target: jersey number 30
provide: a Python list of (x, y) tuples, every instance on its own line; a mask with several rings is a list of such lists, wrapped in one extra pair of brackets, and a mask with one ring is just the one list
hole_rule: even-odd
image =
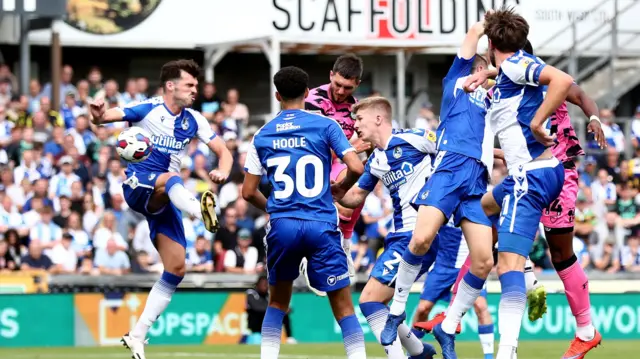
[[(291, 197), (295, 189), (302, 197), (311, 198), (318, 196), (322, 192), (323, 186), (323, 163), (319, 157), (312, 155), (305, 155), (298, 160), (295, 164), (295, 170), (294, 174), (295, 180), (295, 184), (293, 178), (285, 172), (288, 169), (291, 162), (291, 156), (269, 158), (266, 163), (268, 168), (275, 167), (275, 172), (273, 177), (276, 182), (280, 182), (284, 184), (284, 188), (273, 192), (275, 199), (285, 199)], [(306, 184), (306, 166), (310, 164), (313, 168), (314, 178), (312, 187), (308, 188)]]

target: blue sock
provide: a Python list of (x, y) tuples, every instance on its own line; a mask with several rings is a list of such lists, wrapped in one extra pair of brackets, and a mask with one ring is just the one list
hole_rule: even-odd
[(472, 288), (477, 290), (481, 290), (483, 287), (486, 281), (486, 279), (479, 278), (470, 271), (469, 271), (463, 276), (463, 281), (467, 284)]
[(499, 276), (502, 289), (502, 293), (499, 305), (499, 311), (498, 315), (500, 320), (498, 324), (500, 337), (500, 346), (517, 347), (521, 325), (526, 305), (526, 291), (524, 273), (517, 271), (510, 271)]
[(418, 339), (422, 339), (426, 334), (425, 332), (412, 328), (411, 331)]
[(411, 252), (411, 251), (408, 247), (404, 252), (402, 258), (407, 264), (412, 265), (421, 265), (424, 255), (417, 255)]
[(261, 334), (262, 334), (261, 349), (261, 358), (277, 358), (279, 351), (281, 339), (283, 319), (286, 313), (281, 310), (270, 306), (267, 309), (265, 316), (263, 320)]
[(492, 359), (494, 352), (494, 342), (495, 338), (494, 331), (494, 327), (493, 323), (488, 325), (478, 325), (478, 332), (481, 345), (483, 350), (484, 358), (487, 359)]
[(364, 335), (357, 318), (354, 314), (341, 319), (339, 323), (342, 333), (344, 345), (348, 358), (364, 358), (365, 348)]

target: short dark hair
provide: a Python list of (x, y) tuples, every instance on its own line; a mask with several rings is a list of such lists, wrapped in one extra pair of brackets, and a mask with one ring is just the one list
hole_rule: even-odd
[(474, 69), (479, 66), (483, 66), (485, 69), (488, 68), (489, 62), (487, 58), (481, 55), (477, 54), (476, 55), (473, 62), (472, 67)]
[(520, 50), (525, 46), (529, 32), (529, 26), (526, 20), (520, 15), (516, 13), (512, 7), (505, 7), (495, 12), (485, 14), (485, 32), (493, 47), (502, 52), (516, 52)]
[(201, 70), (199, 65), (193, 60), (180, 59), (171, 61), (164, 64), (161, 69), (160, 79), (161, 85), (164, 89), (166, 82), (170, 81), (174, 81), (180, 78), (183, 71), (187, 73), (196, 78), (199, 78), (201, 74)]
[(361, 58), (354, 54), (350, 54), (341, 55), (335, 62), (332, 71), (335, 73), (339, 74), (346, 79), (353, 79), (357, 81), (361, 79), (363, 72), (363, 62)]
[(533, 47), (530, 41), (528, 39), (524, 47), (523, 48), (524, 51), (529, 54), (534, 55), (533, 48)]
[(302, 98), (305, 94), (305, 92), (308, 88), (309, 78), (308, 74), (300, 68), (293, 66), (289, 66), (280, 69), (275, 75), (273, 79), (276, 89), (284, 101), (288, 101)]

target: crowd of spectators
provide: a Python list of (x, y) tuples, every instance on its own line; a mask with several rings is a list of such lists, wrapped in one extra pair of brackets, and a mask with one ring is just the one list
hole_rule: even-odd
[[(100, 69), (94, 68), (87, 74), (75, 74), (69, 65), (61, 69), (61, 87), (57, 89), (33, 79), (27, 95), (18, 95), (16, 79), (7, 66), (0, 64), (0, 271), (43, 269), (53, 274), (74, 273), (86, 275), (162, 272), (162, 264), (150, 239), (148, 224), (144, 217), (129, 209), (122, 195), (125, 165), (116, 154), (113, 145), (124, 124), (95, 127), (89, 122), (87, 107), (90, 100), (102, 98), (111, 106), (120, 106), (161, 94), (161, 89), (151, 91), (146, 78), (132, 78), (126, 81), (123, 92), (116, 81), (103, 79)], [(223, 138), (234, 157), (234, 166), (227, 183), (218, 186), (209, 179), (208, 172), (216, 166), (216, 158), (203, 143), (193, 139), (181, 164), (180, 172), (186, 187), (198, 195), (211, 187), (216, 194), (222, 228), (214, 235), (206, 231), (200, 220), (184, 216), (183, 221), (187, 243), (187, 271), (194, 272), (260, 273), (264, 271), (264, 234), (268, 217), (251, 206), (239, 196), (242, 186), (244, 162), (250, 141), (257, 128), (249, 124), (249, 109), (242, 103), (238, 90), (230, 89), (220, 95), (214, 84), (204, 83), (194, 108), (202, 112), (216, 133)], [(623, 156), (625, 138), (608, 109), (601, 112), (609, 147), (605, 153), (596, 153), (579, 159), (580, 193), (575, 215), (576, 229), (574, 247), (584, 268), (612, 273), (619, 271), (640, 271), (640, 207), (640, 151), (636, 138), (640, 138), (640, 108), (633, 124), (635, 155), (629, 158)], [(370, 271), (378, 253), (380, 239), (384, 237), (391, 214), (391, 199), (380, 185), (368, 198), (355, 234), (352, 256), (359, 272)], [(551, 269), (546, 241), (541, 237), (536, 240), (531, 257), (540, 269)], [(430, 103), (425, 103), (414, 125), (430, 129), (437, 126), (437, 117)], [(498, 183), (507, 173), (502, 163), (496, 163), (492, 180)], [(55, 89), (60, 93), (60, 111), (53, 111), (51, 104), (51, 94)]]

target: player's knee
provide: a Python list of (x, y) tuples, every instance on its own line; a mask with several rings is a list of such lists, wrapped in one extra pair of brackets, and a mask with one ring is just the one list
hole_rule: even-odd
[(492, 251), (488, 251), (487, 254), (480, 256), (474, 256), (477, 258), (472, 258), (471, 269), (473, 273), (481, 276), (486, 277), (492, 269), (494, 265)]
[(351, 299), (351, 292), (349, 287), (346, 287), (335, 291), (327, 292), (329, 299), (335, 319), (338, 321), (345, 317), (355, 314), (353, 303)]
[(180, 277), (184, 277), (186, 273), (186, 267), (184, 263), (181, 264), (177, 263), (176, 264), (168, 265), (164, 267), (164, 270), (175, 275)]
[(434, 304), (430, 301), (425, 300), (421, 300), (418, 305), (416, 312), (416, 316), (417, 315), (423, 318), (426, 318), (429, 314), (433, 308)]
[(526, 258), (520, 255), (515, 253), (505, 252), (500, 252), (498, 256), (498, 261), (497, 270), (498, 276), (508, 272), (513, 271), (518, 271), (522, 272), (524, 267), (524, 263)]

